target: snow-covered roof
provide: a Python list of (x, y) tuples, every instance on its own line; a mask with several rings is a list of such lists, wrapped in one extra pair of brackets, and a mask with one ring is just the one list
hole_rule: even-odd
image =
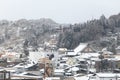
[(81, 56), (76, 56), (75, 58), (80, 61), (87, 61), (83, 58), (81, 58)]
[(45, 80), (60, 80), (60, 77), (46, 77)]
[(112, 55), (113, 53), (109, 51), (104, 51), (103, 54), (107, 54)]
[(92, 61), (100, 61), (100, 59), (98, 58), (91, 58)]
[(66, 56), (67, 55), (73, 56), (78, 55), (76, 53), (71, 51), (72, 52), (67, 52)]
[(120, 46), (119, 46), (115, 49), (120, 49)]
[(74, 77), (75, 80), (88, 80), (90, 78), (87, 76), (83, 76), (79, 77)]
[(120, 74), (116, 73), (118, 74), (114, 73), (97, 73), (97, 76), (100, 77), (116, 77), (116, 76), (120, 77)]
[(24, 65), (19, 64), (13, 67), (15, 68), (19, 67), (24, 68), (28, 68), (34, 66), (35, 65), (37, 65), (32, 62), (28, 63), (30, 64), (22, 64)]
[(107, 51), (107, 48), (106, 47), (101, 50), (103, 51)]
[(34, 66), (36, 64), (31, 63), (26, 65), (23, 67), (28, 68)]
[(21, 68), (24, 68), (24, 65), (19, 65), (19, 64), (15, 66), (13, 67), (15, 68), (19, 68), (17, 67)]
[(80, 43), (80, 45), (75, 48), (74, 51), (76, 53), (78, 53), (82, 51), (88, 44), (86, 43)]
[(120, 60), (120, 56), (118, 55), (114, 56), (115, 58), (113, 59)]
[(57, 73), (64, 73), (64, 69), (54, 69), (54, 72)]
[(29, 75), (29, 73), (28, 72), (24, 72), (20, 74), (14, 74), (10, 77), (13, 79), (13, 78), (16, 79), (20, 78), (33, 79), (38, 79), (43, 77), (41, 76), (36, 75), (32, 74), (34, 75)]
[(93, 57), (97, 57), (101, 54), (97, 53), (85, 53), (80, 56), (82, 58), (88, 58)]
[(77, 67), (72, 67), (71, 70), (74, 71), (78, 71), (80, 69)]
[(41, 69), (40, 72), (44, 72), (44, 69)]

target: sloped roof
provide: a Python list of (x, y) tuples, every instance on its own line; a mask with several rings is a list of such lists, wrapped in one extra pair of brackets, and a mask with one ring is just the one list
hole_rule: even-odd
[(26, 72), (24, 72), (20, 74), (14, 74), (10, 77), (13, 79), (25, 78), (28, 79), (37, 79), (42, 78), (42, 76), (34, 75), (30, 75)]
[(80, 43), (80, 45), (75, 48), (74, 51), (76, 53), (78, 53), (82, 51), (88, 44), (89, 43)]
[(106, 77), (106, 78), (110, 77), (114, 77), (115, 79), (116, 76), (120, 77), (120, 74), (110, 73), (97, 73), (97, 76), (100, 77)]
[(75, 56), (76, 54), (77, 53), (70, 51), (72, 52), (67, 52), (67, 55)]
[(79, 77), (74, 77), (75, 80), (88, 80), (90, 78), (87, 76), (83, 76)]

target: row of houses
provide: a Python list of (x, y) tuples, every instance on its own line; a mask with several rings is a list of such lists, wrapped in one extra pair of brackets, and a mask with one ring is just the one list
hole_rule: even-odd
[[(106, 50), (108, 49), (104, 48), (104, 49), (99, 51), (91, 46), (90, 44), (84, 43), (80, 43), (80, 45), (76, 47), (76, 48), (72, 50), (68, 50), (65, 48), (61, 48), (57, 51), (59, 51), (59, 55), (61, 55), (61, 57), (60, 61), (61, 61), (63, 62), (59, 64), (61, 65), (64, 64), (62, 65), (67, 66), (68, 70), (69, 71), (65, 72), (65, 73), (69, 73), (67, 72), (70, 71), (70, 69), (73, 71), (71, 72), (76, 72), (72, 74), (73, 75), (72, 76), (83, 73), (85, 72), (83, 70), (87, 71), (86, 72), (85, 74), (81, 74), (83, 75), (92, 74), (90, 73), (95, 74), (96, 74), (97, 72), (99, 76), (102, 74), (99, 74), (100, 73), (104, 73), (108, 74), (106, 73), (117, 74), (115, 73), (119, 74), (120, 70), (119, 71), (120, 67), (120, 61), (119, 48), (120, 47), (116, 48), (117, 54), (113, 54), (112, 52)], [(101, 79), (102, 76), (100, 77), (99, 77), (100, 79), (92, 79), (92, 77), (88, 79), (85, 80), (119, 80), (115, 78), (115, 76), (112, 78), (108, 78), (111, 76), (105, 76), (107, 77), (103, 76), (103, 79), (102, 77)], [(87, 68), (85, 68), (85, 63), (81, 66), (82, 63), (79, 62), (87, 62)], [(77, 78), (79, 79), (75, 78), (77, 79), (75, 80), (80, 80), (80, 78), (82, 79), (82, 77), (79, 77)], [(73, 67), (74, 69), (75, 67), (76, 71), (73, 70), (72, 69)], [(66, 67), (62, 67), (63, 69)], [(71, 77), (71, 74), (69, 72), (70, 75)], [(84, 66), (83, 68), (81, 67)], [(79, 71), (82, 70), (81, 72)], [(75, 66), (76, 65), (78, 66)], [(81, 73), (78, 73), (79, 72)]]
[[(44, 50), (37, 52), (39, 51), (29, 52), (29, 55), (25, 61), (26, 62), (20, 62), (19, 64), (15, 65), (12, 67), (11, 68), (10, 73), (12, 70), (16, 70), (12, 72), (18, 72), (11, 76), (13, 77), (20, 77), (25, 78), (26, 76), (26, 80), (29, 77), (30, 80), (30, 77), (33, 77), (37, 79), (38, 75), (35, 75), (35, 73), (29, 73), (31, 69), (33, 72), (36, 70), (38, 70), (39, 74), (39, 79), (43, 78), (47, 80), (54, 79), (62, 80), (66, 77), (74, 76), (74, 78), (75, 80), (79, 80), (83, 78), (86, 78), (86, 80), (114, 80), (114, 79), (118, 80), (118, 76), (117, 75), (117, 79), (111, 75), (110, 78), (106, 75), (109, 78), (105, 79), (106, 77), (99, 73), (101, 73), (101, 72), (105, 74), (109, 73), (118, 74), (119, 76), (120, 68), (120, 55), (118, 54), (113, 54), (113, 53), (108, 51), (105, 49), (99, 51), (91, 46), (90, 44), (86, 43), (80, 43), (80, 45), (76, 47), (76, 48), (72, 50), (68, 50), (65, 48), (61, 48), (57, 51), (59, 52), (45, 51)], [(7, 53), (6, 54), (6, 55), (11, 56), (11, 55), (14, 56), (14, 55)], [(21, 57), (16, 54), (15, 56), (17, 57)], [(12, 63), (13, 61), (12, 59), (8, 59), (6, 60), (11, 60)], [(6, 57), (2, 55), (1, 55), (1, 57)], [(90, 74), (92, 76), (87, 76)], [(29, 74), (33, 76), (29, 76), (27, 75), (30, 75)], [(52, 54), (52, 58), (50, 58), (51, 56)], [(36, 66), (37, 64), (37, 68)], [(7, 68), (6, 70), (8, 70)]]

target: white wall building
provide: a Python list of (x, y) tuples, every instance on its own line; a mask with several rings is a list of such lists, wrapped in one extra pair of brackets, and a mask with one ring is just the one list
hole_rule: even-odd
[(43, 52), (29, 52), (29, 57), (28, 57), (30, 61), (35, 62), (33, 63), (38, 63), (39, 59), (41, 58), (45, 58), (45, 53)]

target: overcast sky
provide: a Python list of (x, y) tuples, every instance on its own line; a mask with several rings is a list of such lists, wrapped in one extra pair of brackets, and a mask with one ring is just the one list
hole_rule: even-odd
[(103, 14), (107, 17), (108, 17), (113, 14), (118, 14), (120, 11), (120, 0), (0, 0), (0, 20), (4, 19), (11, 20), (17, 20), (22, 18), (29, 19), (35, 19), (46, 18), (50, 18), (57, 22), (58, 23), (72, 23), (85, 22), (92, 19), (98, 18)]

